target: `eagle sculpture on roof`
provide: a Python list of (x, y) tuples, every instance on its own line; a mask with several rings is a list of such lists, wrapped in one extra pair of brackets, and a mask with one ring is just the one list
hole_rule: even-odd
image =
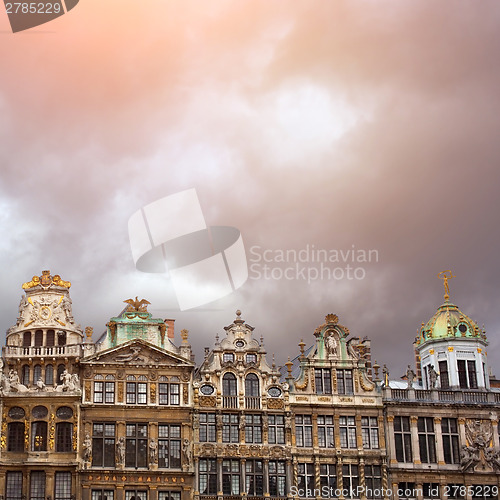
[(135, 299), (130, 299), (124, 300), (124, 302), (129, 304), (128, 308), (127, 306), (127, 311), (131, 311), (130, 312), (134, 311), (145, 312), (147, 311), (147, 306), (151, 303), (145, 299), (138, 300), (138, 298), (136, 295)]

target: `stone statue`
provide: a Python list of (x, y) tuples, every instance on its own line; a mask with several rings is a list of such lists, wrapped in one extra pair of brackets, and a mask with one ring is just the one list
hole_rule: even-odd
[(326, 350), (328, 355), (335, 356), (337, 356), (338, 352), (338, 345), (337, 341), (332, 333), (330, 333), (330, 335), (326, 338), (325, 343)]
[(20, 383), (20, 381), (18, 373), (13, 369), (12, 368), (9, 372), (9, 377), (8, 381), (10, 390), (14, 392), (28, 392), (28, 388), (24, 385)]
[(116, 460), (118, 464), (123, 464), (125, 460), (125, 439), (123, 436), (118, 439), (116, 450)]
[(411, 389), (413, 386), (413, 382), (416, 376), (414, 372), (411, 368), (409, 364), (408, 367), (406, 374), (407, 379), (407, 383), (408, 389)]
[(479, 451), (474, 447), (470, 447), (463, 445), (462, 447), (460, 459), (461, 458), (460, 466), (461, 465), (463, 472), (471, 468), (473, 469), (478, 464), (480, 460), (479, 455)]
[(360, 358), (360, 354), (358, 350), (354, 347), (353, 342), (354, 341), (360, 339), (357, 337), (353, 337), (348, 341), (346, 345), (348, 354), (355, 360)]
[(157, 455), (158, 445), (156, 439), (152, 438), (151, 438), (149, 442), (149, 459), (151, 464), (156, 463), (157, 461)]
[(85, 462), (90, 462), (92, 458), (92, 441), (88, 432), (87, 431), (83, 444), (83, 457)]
[(431, 364), (429, 367), (428, 371), (430, 387), (431, 389), (435, 388), (438, 376), (437, 372), (435, 370), (433, 365)]
[(185, 463), (190, 464), (192, 463), (192, 446), (190, 440), (186, 438), (184, 438), (182, 446), (182, 450), (183, 456)]

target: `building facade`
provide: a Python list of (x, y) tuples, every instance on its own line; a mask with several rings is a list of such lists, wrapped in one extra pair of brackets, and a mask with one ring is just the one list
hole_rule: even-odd
[(176, 344), (173, 320), (153, 319), (146, 300), (128, 299), (122, 313), (110, 319), (102, 336), (94, 341), (91, 328), (82, 329), (73, 318), (68, 282), (46, 271), (24, 284), (17, 322), (8, 330), (1, 363), (0, 500), (229, 500), (239, 498), (393, 498), (421, 500), (431, 498), (497, 498), (500, 478), (498, 415), (500, 392), (489, 386), (486, 333), (450, 301), (445, 280), (445, 300), (431, 319), (423, 324), (414, 345), (416, 360), (415, 373), (410, 366), (403, 380), (391, 381), (387, 369), (372, 363), (370, 340), (352, 336), (336, 315), (330, 314), (282, 368), (267, 359), (264, 341), (237, 311), (235, 320), (216, 337), (213, 348), (206, 348), (202, 363), (195, 364), (186, 329)]

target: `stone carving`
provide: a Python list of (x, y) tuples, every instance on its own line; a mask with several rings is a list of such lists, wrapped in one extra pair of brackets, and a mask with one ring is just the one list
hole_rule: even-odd
[(156, 439), (152, 438), (151, 438), (149, 442), (149, 457), (150, 463), (157, 463), (158, 456), (157, 455), (158, 449), (158, 445)]
[(270, 409), (281, 409), (284, 407), (284, 403), (282, 399), (274, 398), (267, 398), (267, 407)]
[(490, 448), (493, 432), (491, 421), (487, 420), (473, 419), (467, 419), (465, 423), (465, 430), (467, 441), (467, 445), (462, 446), (461, 453), (461, 467), (463, 472), (473, 472), (479, 470), (483, 470), (492, 469), (497, 470), (500, 465), (500, 455), (494, 448)]
[(192, 462), (192, 445), (190, 440), (186, 438), (184, 438), (182, 446), (182, 450), (184, 461), (186, 464), (190, 465)]
[(128, 303), (130, 305), (126, 308), (128, 312), (135, 312), (133, 311), (142, 312), (146, 312), (147, 310), (147, 305), (150, 305), (150, 302), (145, 299), (138, 300), (138, 298), (136, 295), (135, 299), (128, 299), (122, 302)]
[(123, 464), (125, 460), (125, 439), (122, 435), (118, 440), (117, 442), (116, 449), (116, 462), (119, 464)]
[(79, 379), (78, 374), (71, 374), (65, 369), (61, 375), (60, 380), (62, 381), (62, 385), (57, 386), (56, 391), (59, 392), (67, 392), (80, 391), (80, 383)]
[(133, 352), (119, 354), (115, 356), (114, 360), (122, 363), (135, 361), (136, 362), (143, 362), (145, 358), (141, 358), (139, 355), (141, 351), (142, 347), (140, 346), (130, 346), (130, 350)]
[(90, 436), (88, 432), (87, 431), (83, 444), (83, 458), (85, 462), (91, 462), (92, 458), (92, 441)]
[(23, 392), (28, 392), (28, 388), (24, 385), (20, 383), (19, 376), (17, 372), (15, 370), (11, 369), (9, 372), (8, 382), (9, 386), (9, 391), (16, 392), (25, 393)]
[(435, 370), (433, 364), (429, 365), (429, 372), (428, 370), (430, 387), (431, 389), (435, 388), (438, 376), (437, 372)]
[(359, 337), (352, 337), (352, 338), (348, 340), (346, 344), (347, 350), (348, 355), (353, 359), (356, 360), (360, 358), (360, 354), (356, 347), (353, 343), (355, 341), (359, 341)]
[(413, 382), (416, 376), (414, 372), (411, 368), (409, 364), (406, 373), (407, 381), (407, 385), (408, 389), (411, 389), (413, 386)]
[(338, 342), (335, 337), (333, 333), (330, 333), (328, 337), (325, 340), (325, 346), (328, 357), (337, 357), (338, 355)]

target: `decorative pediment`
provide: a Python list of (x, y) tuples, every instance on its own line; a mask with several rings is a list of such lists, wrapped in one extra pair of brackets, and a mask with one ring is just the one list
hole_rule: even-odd
[(105, 364), (128, 365), (126, 364), (137, 365), (156, 365), (173, 366), (192, 365), (191, 361), (176, 355), (170, 352), (165, 351), (142, 340), (137, 339), (116, 347), (99, 352), (87, 358), (83, 359), (83, 362), (96, 362)]

